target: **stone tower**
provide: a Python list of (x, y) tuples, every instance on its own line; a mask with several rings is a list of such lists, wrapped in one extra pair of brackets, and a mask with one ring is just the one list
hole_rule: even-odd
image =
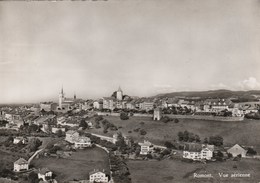
[(157, 121), (161, 120), (162, 116), (162, 112), (161, 108), (158, 107), (154, 109), (153, 121), (154, 120), (159, 120)]
[(62, 86), (61, 91), (59, 95), (59, 108), (63, 109), (62, 108), (62, 104), (64, 100), (65, 96), (63, 91), (63, 87)]
[(116, 93), (116, 99), (120, 101), (123, 99), (123, 92), (120, 87), (120, 85)]

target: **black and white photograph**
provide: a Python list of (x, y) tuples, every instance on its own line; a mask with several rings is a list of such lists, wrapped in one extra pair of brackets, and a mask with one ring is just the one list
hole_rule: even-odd
[(44, 0), (40, 1), (28, 0), (0, 1), (0, 183), (260, 183), (260, 0)]

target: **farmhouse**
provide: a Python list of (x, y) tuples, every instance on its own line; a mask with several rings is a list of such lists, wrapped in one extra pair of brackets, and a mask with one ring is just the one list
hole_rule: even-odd
[(66, 132), (66, 135), (65, 140), (71, 143), (74, 143), (79, 137), (79, 133), (75, 131), (71, 130), (70, 130)]
[(51, 180), (52, 178), (52, 174), (53, 174), (50, 170), (46, 168), (41, 168), (43, 169), (39, 169), (38, 172), (38, 179), (42, 179), (44, 181)]
[(79, 138), (75, 140), (75, 148), (81, 148), (90, 147), (91, 146), (91, 142), (90, 138), (86, 137), (79, 137)]
[(21, 142), (22, 144), (26, 144), (28, 141), (28, 139), (23, 137), (15, 137), (13, 140), (13, 144), (17, 144)]
[(140, 154), (143, 155), (147, 155), (148, 153), (152, 152), (154, 147), (153, 146), (151, 142), (144, 140), (144, 142), (142, 143), (138, 143), (141, 147), (141, 149)]
[(29, 168), (28, 160), (27, 162), (25, 159), (21, 158), (19, 159), (18, 160), (14, 162), (14, 171), (17, 172), (24, 170), (28, 170)]
[(95, 170), (89, 173), (89, 179), (90, 183), (97, 182), (107, 183), (108, 181), (108, 177), (105, 173), (103, 169), (103, 171)]
[(213, 156), (214, 146), (206, 145), (207, 146), (203, 145), (197, 144), (196, 145), (190, 146), (188, 150), (184, 150), (183, 153), (183, 158), (195, 160), (200, 160), (205, 159), (210, 160)]
[(239, 155), (241, 155), (241, 157), (245, 157), (247, 152), (248, 151), (244, 149), (244, 148), (237, 144), (235, 144), (235, 145), (227, 150), (228, 153), (232, 154), (233, 157), (235, 157)]

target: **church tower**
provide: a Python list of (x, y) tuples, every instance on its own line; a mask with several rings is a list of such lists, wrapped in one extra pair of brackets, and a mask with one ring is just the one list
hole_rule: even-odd
[(116, 93), (116, 99), (120, 101), (123, 99), (123, 92), (120, 87), (120, 85)]
[(60, 93), (59, 96), (59, 108), (63, 109), (62, 108), (62, 104), (64, 100), (64, 98), (63, 85)]

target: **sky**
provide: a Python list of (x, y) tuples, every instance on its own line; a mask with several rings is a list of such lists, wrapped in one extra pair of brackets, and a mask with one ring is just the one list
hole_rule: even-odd
[(28, 1), (20, 2), (0, 2), (0, 103), (11, 103), (34, 102), (58, 100), (58, 94), (63, 85), (66, 97), (71, 97), (76, 93), (77, 97), (85, 99), (109, 96), (120, 86), (125, 94), (141, 97), (176, 91), (196, 91), (220, 89), (241, 90), (256, 90), (260, 88), (260, 0), (229, 0), (120, 0), (95, 1), (57, 2), (32, 2)]

